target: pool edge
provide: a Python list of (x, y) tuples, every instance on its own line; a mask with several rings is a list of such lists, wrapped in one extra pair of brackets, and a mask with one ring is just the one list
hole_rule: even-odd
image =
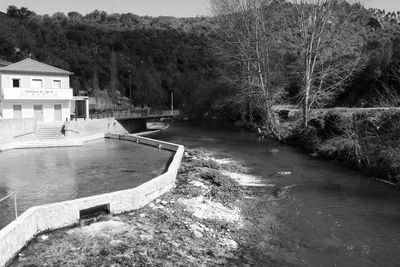
[(171, 150), (175, 152), (174, 156), (166, 172), (138, 186), (131, 189), (117, 191), (109, 193), (82, 198), (29, 208), (22, 215), (2, 229), (0, 231), (0, 266), (5, 266), (11, 262), (17, 254), (22, 249), (37, 235), (41, 233), (75, 225), (79, 222), (79, 211), (96, 206), (108, 204), (110, 208), (110, 212), (115, 215), (139, 209), (170, 190), (174, 187), (178, 171), (184, 152), (184, 147), (180, 145), (161, 141), (144, 137), (133, 135), (105, 134), (105, 138), (122, 140), (134, 142), (152, 146), (161, 149)]

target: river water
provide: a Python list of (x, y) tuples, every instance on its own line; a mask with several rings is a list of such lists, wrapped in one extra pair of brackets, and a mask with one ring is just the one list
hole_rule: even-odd
[[(272, 184), (277, 188), (280, 196), (273, 199), (278, 225), (274, 233), (276, 239), (275, 246), (279, 246), (279, 255), (274, 255), (272, 259), (260, 259), (260, 267), (262, 262), (273, 262), (273, 265), (306, 266), (400, 266), (400, 194), (399, 190), (376, 181), (371, 177), (341, 165), (315, 159), (292, 147), (278, 144), (270, 140), (258, 140), (257, 136), (218, 119), (211, 121), (188, 121), (176, 122), (167, 130), (151, 137), (177, 143), (190, 147), (204, 147), (222, 158), (228, 157), (238, 161), (250, 168), (251, 174), (261, 177), (268, 184)], [(279, 177), (273, 174), (280, 171), (291, 172), (291, 175)], [(273, 195), (270, 190), (259, 188), (259, 192)], [(268, 151), (274, 147), (280, 151), (274, 155)], [(265, 209), (270, 209), (271, 205), (265, 205)]]
[[(135, 187), (163, 173), (174, 153), (163, 150), (159, 150), (149, 146), (141, 145), (128, 141), (104, 139), (88, 143), (81, 147), (16, 150), (0, 152), (0, 199), (12, 192), (17, 192), (17, 199), (18, 213), (20, 214), (30, 207), (121, 190)], [(12, 221), (15, 216), (13, 199), (9, 199), (0, 203), (0, 229)]]

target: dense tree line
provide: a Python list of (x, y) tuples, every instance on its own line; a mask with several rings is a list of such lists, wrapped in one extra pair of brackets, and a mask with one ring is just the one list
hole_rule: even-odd
[[(252, 120), (260, 120), (264, 116), (259, 104), (259, 99), (269, 100), (256, 94), (251, 98), (248, 92), (253, 92), (251, 86), (247, 86), (243, 94), (243, 84), (238, 84), (238, 71), (243, 67), (219, 57), (221, 50), (221, 22), (218, 17), (206, 18), (141, 17), (130, 13), (122, 14), (110, 14), (97, 10), (85, 15), (72, 11), (67, 14), (61, 13), (40, 16), (25, 8), (10, 6), (6, 14), (0, 12), (0, 57), (14, 62), (30, 56), (35, 59), (74, 72), (71, 85), (75, 90), (92, 94), (97, 90), (118, 91), (124, 96), (130, 97), (130, 87), (135, 104), (144, 104), (154, 107), (168, 107), (170, 99), (170, 92), (174, 92), (176, 105), (190, 114), (199, 116), (207, 113), (211, 110), (221, 112), (235, 119)], [(368, 10), (360, 5), (352, 5), (351, 18), (345, 32), (333, 41), (337, 42), (336, 49), (327, 50), (333, 57), (323, 62), (319, 61), (320, 70), (326, 70), (325, 66), (341, 66), (337, 63), (350, 64), (356, 57), (360, 62), (357, 67), (357, 71), (328, 98), (311, 99), (310, 107), (355, 106), (372, 106), (382, 104), (381, 98), (394, 99), (400, 86), (399, 72), (400, 56), (400, 26), (396, 20), (383, 20), (372, 10)], [(257, 16), (268, 20), (264, 25), (272, 28), (271, 37), (278, 40), (280, 45), (268, 46), (271, 52), (268, 56), (268, 81), (275, 103), (284, 104), (300, 104), (299, 92), (303, 91), (299, 74), (302, 67), (301, 59), (304, 52), (299, 49), (291, 49), (300, 42), (295, 34), (278, 32), (281, 28), (292, 29), (298, 24), (298, 18), (291, 13), (289, 1), (279, 0), (270, 0), (265, 8), (266, 12)], [(325, 89), (336, 83), (326, 83)], [(247, 79), (256, 79), (250, 75), (246, 73)], [(360, 48), (363, 56), (358, 56)], [(311, 88), (311, 93), (319, 92)], [(344, 57), (342, 51), (347, 51)]]
[(130, 13), (124, 14), (110, 14), (96, 10), (86, 15), (82, 15), (77, 12), (70, 12), (66, 15), (62, 13), (40, 16), (27, 9), (9, 6), (7, 14), (0, 14), (0, 57), (15, 62), (29, 56), (37, 60), (74, 72), (71, 85), (76, 92), (83, 91), (89, 94), (94, 94), (96, 90), (107, 90), (110, 96), (118, 90), (123, 96), (130, 97), (130, 87), (132, 91), (132, 97), (135, 104), (156, 107), (168, 107), (170, 100), (170, 93), (174, 91), (176, 107), (187, 108), (188, 112), (197, 113), (204, 109), (208, 109), (217, 95), (221, 93), (218, 80), (219, 65), (213, 56), (210, 47), (209, 36), (212, 26), (208, 19), (202, 17), (182, 19), (167, 17), (140, 17)]

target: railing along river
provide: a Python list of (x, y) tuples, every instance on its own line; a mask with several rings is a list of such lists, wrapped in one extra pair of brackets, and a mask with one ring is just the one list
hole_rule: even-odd
[[(164, 110), (142, 109), (134, 109), (132, 110), (122, 110), (106, 111), (94, 113), (90, 113), (89, 118), (92, 119), (98, 119), (109, 118), (113, 117), (117, 119), (125, 119), (158, 118), (163, 118), (174, 117), (180, 115), (179, 110)], [(73, 120), (77, 120), (79, 118), (75, 116), (71, 119)]]

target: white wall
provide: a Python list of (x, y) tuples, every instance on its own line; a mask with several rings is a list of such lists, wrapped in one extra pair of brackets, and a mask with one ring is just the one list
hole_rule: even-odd
[(37, 123), (35, 119), (20, 119), (16, 120), (0, 120), (0, 143), (5, 143), (12, 142), (16, 140), (33, 140), (35, 136), (36, 127)]
[(137, 187), (130, 189), (68, 201), (30, 208), (21, 215), (14, 221), (4, 228), (0, 230), (0, 266), (6, 265), (34, 236), (43, 232), (70, 226), (78, 223), (80, 218), (80, 211), (86, 209), (101, 205), (108, 204), (112, 214), (119, 214), (141, 208), (168, 191), (174, 187), (178, 170), (184, 153), (184, 147), (179, 145), (174, 144), (141, 137), (130, 136), (108, 135), (108, 138), (119, 139), (136, 142), (136, 141), (157, 147), (161, 146), (169, 150), (176, 151), (173, 159), (168, 168), (167, 172)]
[(43, 75), (23, 74), (1, 74), (1, 84), (2, 88), (11, 88), (13, 87), (12, 80), (14, 78), (20, 79), (20, 88), (32, 88), (32, 79), (42, 79), (43, 81), (43, 88), (48, 89), (52, 89), (52, 81), (55, 80), (61, 80), (61, 89), (69, 89), (70, 87), (70, 83), (69, 76), (67, 75), (60, 76), (54, 75)]
[(34, 88), (3, 88), (2, 94), (2, 98), (6, 100), (73, 100), (73, 89), (56, 89)]
[(18, 100), (20, 101), (15, 100), (11, 101), (3, 100), (0, 104), (0, 110), (2, 110), (2, 114), (4, 119), (14, 119), (13, 109), (13, 105), (22, 105), (22, 118), (34, 118), (34, 112), (33, 105), (43, 105), (44, 121), (51, 122), (55, 120), (54, 107), (55, 104), (62, 104), (62, 120), (65, 121), (70, 119), (70, 100), (54, 100), (50, 101), (42, 100)]

